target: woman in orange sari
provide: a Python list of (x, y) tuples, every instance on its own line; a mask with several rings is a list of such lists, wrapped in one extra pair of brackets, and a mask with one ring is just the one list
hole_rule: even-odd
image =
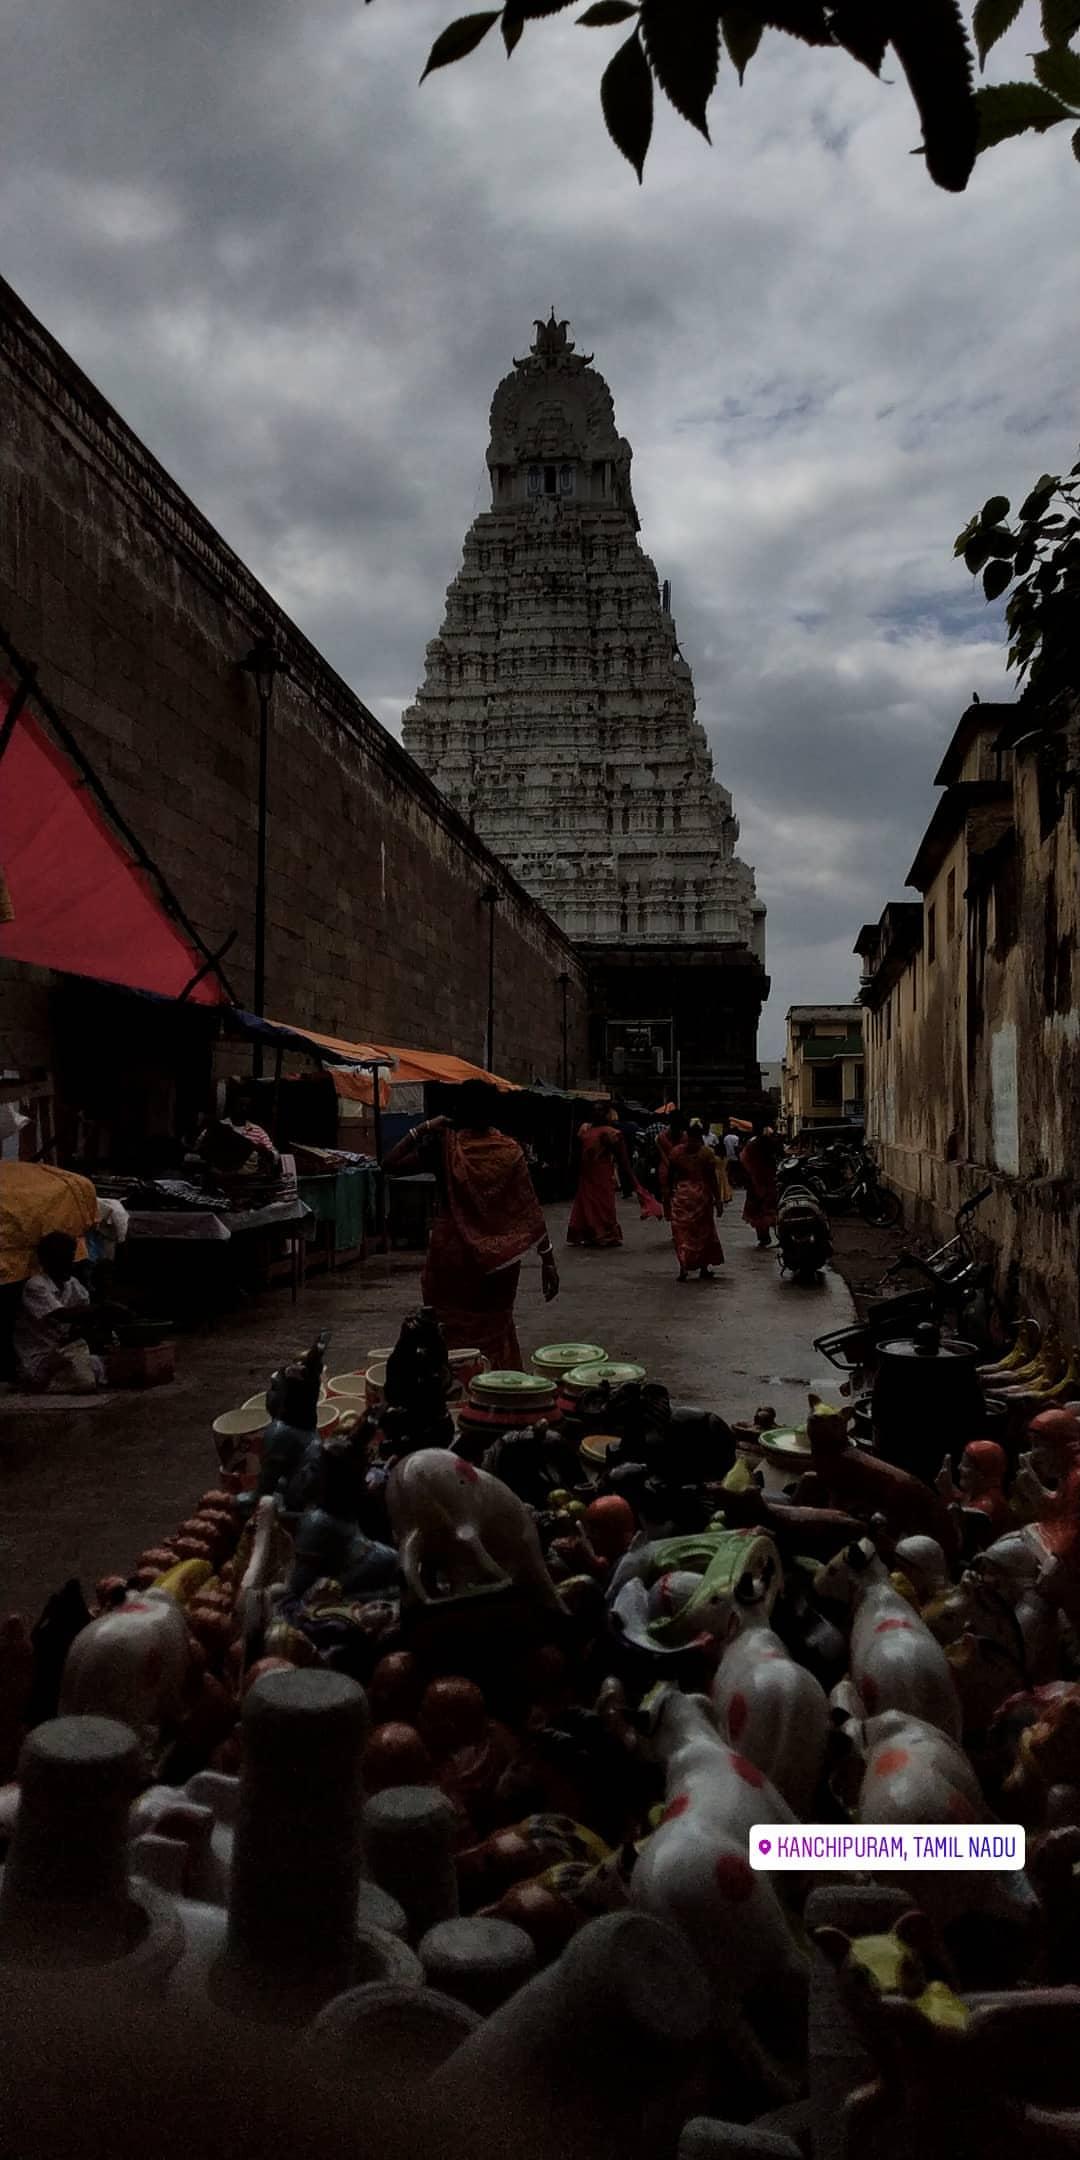
[(621, 1135), (611, 1122), (605, 1109), (597, 1108), (589, 1121), (579, 1128), (580, 1171), (577, 1189), (567, 1228), (567, 1243), (595, 1248), (612, 1248), (622, 1244), (623, 1236), (617, 1213), (617, 1164), (626, 1152)]
[(731, 1194), (721, 1162), (704, 1143), (701, 1121), (692, 1121), (686, 1138), (672, 1152), (669, 1164), (672, 1237), (679, 1266), (678, 1280), (684, 1283), (695, 1269), (702, 1280), (712, 1280), (712, 1266), (724, 1264), (724, 1253), (715, 1228), (715, 1218)]
[(449, 1348), (479, 1348), (495, 1370), (521, 1370), (523, 1361), (514, 1323), (514, 1306), (522, 1260), (534, 1246), (540, 1247), (542, 1296), (549, 1302), (558, 1294), (559, 1278), (542, 1211), (520, 1145), (493, 1125), (499, 1106), (498, 1092), (486, 1083), (470, 1081), (461, 1087), (454, 1116), (436, 1118), (417, 1128), (385, 1156), (384, 1169), (391, 1171), (430, 1166), (435, 1172), (439, 1203), (421, 1280), (422, 1299), (435, 1310)]

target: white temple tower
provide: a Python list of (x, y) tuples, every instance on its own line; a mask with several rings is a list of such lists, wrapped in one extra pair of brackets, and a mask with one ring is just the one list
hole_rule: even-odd
[(756, 1023), (764, 994), (764, 905), (756, 898), (753, 872), (734, 853), (739, 831), (729, 792), (717, 782), (667, 598), (641, 545), (630, 480), (631, 447), (617, 434), (611, 391), (553, 315), (493, 396), (488, 454), (493, 507), (479, 515), (466, 535), (462, 568), (448, 589), (443, 629), (428, 646), (425, 680), (403, 721), (404, 746), (507, 867), (588, 955), (594, 984), (594, 1075), (641, 1090), (681, 1082), (684, 1099), (716, 1114), (757, 1096)]

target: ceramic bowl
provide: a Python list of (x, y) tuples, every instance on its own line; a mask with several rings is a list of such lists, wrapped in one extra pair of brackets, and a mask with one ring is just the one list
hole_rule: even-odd
[(338, 1429), (342, 1408), (348, 1407), (343, 1403), (324, 1402), (320, 1401), (317, 1411), (317, 1429), (320, 1436), (327, 1437)]
[(384, 1398), (386, 1379), (386, 1362), (381, 1360), (372, 1363), (367, 1369), (365, 1376), (365, 1400), (369, 1408), (376, 1408)]
[(221, 1414), (213, 1422), (213, 1432), (220, 1437), (236, 1438), (256, 1435), (264, 1431), (270, 1423), (263, 1398), (255, 1398), (248, 1404)]
[(373, 1363), (385, 1363), (392, 1353), (393, 1345), (389, 1346), (372, 1348), (367, 1351), (368, 1370)]
[(601, 1346), (582, 1343), (567, 1343), (544, 1346), (533, 1352), (531, 1363), (538, 1373), (558, 1379), (566, 1373), (580, 1365), (606, 1362), (606, 1354)]
[(609, 1451), (620, 1444), (618, 1435), (594, 1434), (583, 1439), (579, 1452), (584, 1463), (589, 1469), (604, 1469)]
[(328, 1383), (328, 1399), (349, 1398), (361, 1398), (365, 1395), (366, 1372), (361, 1370), (355, 1370), (331, 1377)]
[(475, 1377), (489, 1370), (488, 1358), (479, 1348), (461, 1348), (450, 1350), (448, 1354), (452, 1378), (460, 1388), (465, 1389)]
[(804, 1429), (784, 1428), (773, 1428), (761, 1433), (758, 1438), (758, 1449), (763, 1458), (774, 1467), (787, 1471), (793, 1475), (799, 1474), (810, 1462), (810, 1442)]
[(246, 1399), (242, 1407), (246, 1411), (261, 1410), (265, 1419), (267, 1415), (265, 1407), (265, 1391), (254, 1394)]

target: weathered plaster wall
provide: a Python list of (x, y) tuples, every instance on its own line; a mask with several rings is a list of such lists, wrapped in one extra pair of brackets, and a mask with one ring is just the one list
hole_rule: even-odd
[[(561, 1075), (562, 999), (558, 975), (569, 974), (569, 1063), (574, 1078), (588, 1075), (584, 970), (563, 935), (486, 851), (432, 785), (309, 644), (11, 291), (0, 282), (0, 616), (126, 816), (212, 949), (237, 932), (226, 966), (241, 998), (252, 1000), (258, 715), (254, 686), (236, 665), (259, 629), (268, 630), (289, 668), (275, 691), (270, 740), (267, 1011), (336, 1034), (450, 1051), (482, 1063), (487, 1012), (487, 909), (479, 897), (486, 884), (497, 886), (495, 1066), (513, 1079)], [(0, 974), (0, 1048), (24, 1064), (46, 1061), (49, 1045), (35, 1034), (45, 1008), (40, 987), (10, 967)]]
[[(936, 909), (937, 958), (929, 963), (926, 947), (909, 962), (882, 1010), (867, 1018), (868, 1128), (887, 1176), (902, 1194), (908, 1219), (944, 1238), (960, 1203), (989, 1183), (993, 1193), (977, 1216), (977, 1229), (996, 1253), (999, 1291), (1009, 1302), (1080, 1335), (1080, 965), (1080, 810), (1074, 725), (1064, 736), (1020, 746), (1015, 757), (1013, 837), (982, 849), (989, 836), (974, 819), (956, 844), (924, 900)], [(956, 871), (957, 925), (955, 941), (942, 940), (943, 906), (948, 868)]]

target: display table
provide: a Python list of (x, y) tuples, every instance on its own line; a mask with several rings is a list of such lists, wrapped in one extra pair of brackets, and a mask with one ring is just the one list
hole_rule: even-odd
[(129, 1213), (126, 1246), (155, 1244), (166, 1246), (190, 1244), (218, 1246), (261, 1235), (266, 1241), (266, 1272), (268, 1280), (274, 1271), (270, 1249), (275, 1233), (282, 1232), (288, 1251), (287, 1263), (293, 1304), (305, 1275), (305, 1238), (311, 1210), (300, 1196), (291, 1196), (256, 1209), (229, 1211), (225, 1213), (195, 1209), (134, 1210)]

